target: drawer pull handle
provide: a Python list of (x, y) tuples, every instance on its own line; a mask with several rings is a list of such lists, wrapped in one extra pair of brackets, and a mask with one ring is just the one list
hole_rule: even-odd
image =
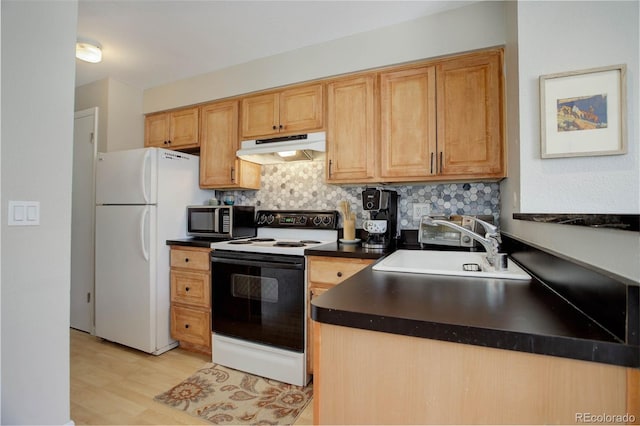
[(341, 272), (337, 272), (337, 276), (340, 277), (342, 277), (343, 273)]
[(189, 258), (185, 258), (185, 263), (188, 263), (189, 262)]
[(185, 291), (188, 292), (190, 291), (190, 287), (185, 287)]
[(189, 324), (185, 324), (185, 328), (188, 329), (189, 328)]

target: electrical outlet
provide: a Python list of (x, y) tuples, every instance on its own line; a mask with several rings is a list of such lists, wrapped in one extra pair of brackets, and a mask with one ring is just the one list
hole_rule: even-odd
[(432, 212), (430, 210), (430, 205), (426, 203), (414, 203), (413, 206), (413, 218), (414, 220), (418, 220), (423, 216), (428, 215)]

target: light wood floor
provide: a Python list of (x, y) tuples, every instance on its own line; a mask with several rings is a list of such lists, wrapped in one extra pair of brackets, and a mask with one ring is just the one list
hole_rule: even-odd
[[(71, 329), (70, 334), (70, 383), (71, 417), (76, 425), (91, 424), (106, 424), (121, 425), (148, 424), (159, 425), (210, 424), (204, 421), (175, 409), (170, 408), (154, 401), (152, 397), (167, 390), (192, 374), (211, 359), (207, 356), (196, 354), (177, 348), (158, 356), (151, 355), (109, 342), (83, 332)], [(298, 419), (295, 425), (308, 425), (313, 423), (312, 404), (311, 402)]]

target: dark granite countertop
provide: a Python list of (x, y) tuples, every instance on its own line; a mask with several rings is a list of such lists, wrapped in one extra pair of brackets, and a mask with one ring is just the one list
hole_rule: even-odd
[(179, 239), (167, 240), (166, 245), (177, 246), (202, 247), (206, 248), (210, 248), (212, 242), (221, 241), (216, 239), (196, 238), (183, 238)]
[(536, 278), (527, 281), (455, 277), (374, 271), (370, 266), (312, 301), (312, 318), (318, 322), (376, 331), (489, 347), (635, 367), (640, 367), (640, 347), (627, 344), (580, 312)]
[(371, 249), (363, 248), (361, 243), (355, 244), (344, 244), (339, 242), (335, 242), (307, 249), (305, 249), (305, 255), (338, 257), (349, 258), (374, 259), (378, 259), (392, 252), (394, 250), (389, 250)]

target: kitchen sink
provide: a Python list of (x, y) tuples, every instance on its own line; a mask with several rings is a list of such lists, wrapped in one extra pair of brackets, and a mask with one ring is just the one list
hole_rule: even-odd
[(507, 269), (503, 271), (496, 271), (486, 262), (486, 253), (480, 252), (442, 251), (428, 250), (397, 250), (372, 267), (376, 271), (398, 272), (433, 275), (449, 275), (469, 277), (496, 278), (520, 280), (528, 280), (532, 278), (525, 271), (509, 259)]

